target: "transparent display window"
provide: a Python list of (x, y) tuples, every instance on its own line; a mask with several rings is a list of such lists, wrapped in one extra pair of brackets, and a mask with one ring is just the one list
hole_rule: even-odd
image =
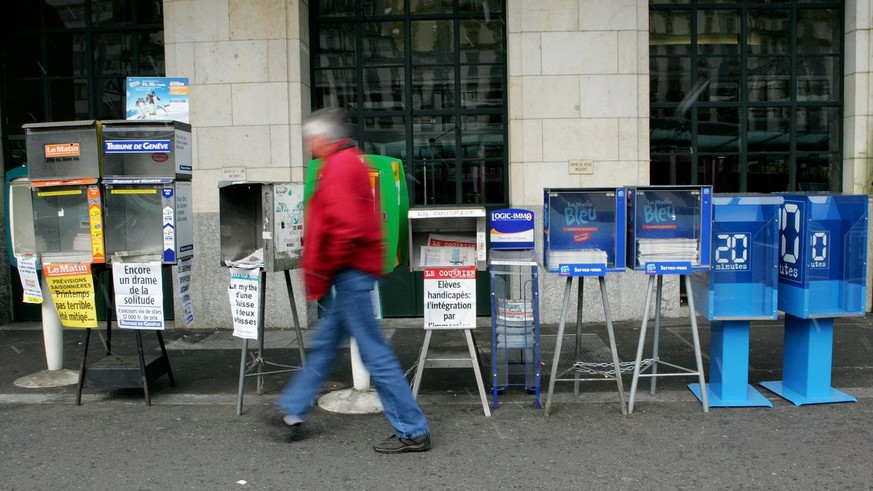
[(162, 213), (162, 201), (160, 187), (147, 185), (106, 185), (104, 198), (105, 220), (105, 237), (107, 258), (125, 260), (129, 258), (160, 260), (163, 252)]

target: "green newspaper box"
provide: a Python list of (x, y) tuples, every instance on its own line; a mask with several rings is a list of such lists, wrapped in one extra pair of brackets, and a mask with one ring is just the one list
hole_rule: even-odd
[[(379, 211), (384, 229), (386, 245), (383, 272), (387, 274), (393, 272), (394, 268), (405, 261), (405, 256), (408, 246), (408, 230), (407, 215), (409, 208), (408, 192), (403, 164), (400, 160), (392, 157), (368, 154), (363, 156), (367, 164), (371, 167), (370, 182), (375, 198), (380, 207)], [(307, 203), (315, 189), (318, 173), (324, 163), (321, 159), (309, 161), (304, 182), (304, 202)]]

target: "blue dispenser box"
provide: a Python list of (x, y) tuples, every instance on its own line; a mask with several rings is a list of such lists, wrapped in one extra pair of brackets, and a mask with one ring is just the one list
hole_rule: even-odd
[(627, 189), (628, 225), (626, 267), (639, 271), (644, 271), (648, 274), (690, 274), (692, 270), (708, 270), (710, 265), (710, 239), (712, 215), (712, 186), (648, 186)]
[(607, 272), (623, 272), (626, 240), (626, 190), (622, 188), (544, 188), (544, 240), (543, 265), (549, 271), (564, 276), (601, 276)]
[(777, 267), (779, 226), (778, 213), (784, 198), (773, 195), (736, 194), (717, 194), (712, 197), (713, 211), (710, 264), (712, 269), (694, 272), (692, 276), (692, 289), (696, 311), (709, 320), (752, 319), (775, 319), (777, 315), (777, 296), (778, 282)]
[(867, 217), (868, 197), (864, 195), (842, 195), (807, 193), (786, 193), (780, 195), (785, 199), (780, 211), (778, 278), (778, 309), (803, 319), (844, 316), (863, 316), (865, 312), (867, 243)]

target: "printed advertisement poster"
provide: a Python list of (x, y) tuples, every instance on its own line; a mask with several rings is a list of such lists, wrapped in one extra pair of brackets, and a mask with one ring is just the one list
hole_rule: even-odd
[(231, 278), (228, 290), (234, 327), (233, 336), (245, 339), (258, 339), (259, 297), (261, 268), (247, 269), (233, 268), (230, 268)]
[(471, 329), (476, 327), (476, 270), (474, 266), (466, 268), (430, 268), (424, 270), (424, 313), (425, 329)]
[(126, 82), (126, 120), (174, 120), (189, 123), (189, 85), (188, 78), (147, 77), (127, 77)]
[(164, 330), (164, 322), (161, 267), (161, 262), (141, 263), (128, 263), (112, 262), (115, 297), (115, 308), (118, 328), (139, 329)]
[(186, 327), (192, 327), (194, 319), (193, 302), (192, 302), (190, 289), (192, 273), (192, 260), (189, 256), (188, 258), (180, 259), (178, 263), (178, 270), (179, 292), (182, 310), (184, 314), (184, 319)]
[(56, 263), (43, 265), (43, 271), (62, 325), (66, 327), (87, 328), (94, 328), (98, 327), (94, 287), (90, 263)]
[(42, 292), (36, 270), (36, 257), (32, 255), (17, 256), (18, 269), (23, 293), (23, 303), (41, 304), (43, 300)]

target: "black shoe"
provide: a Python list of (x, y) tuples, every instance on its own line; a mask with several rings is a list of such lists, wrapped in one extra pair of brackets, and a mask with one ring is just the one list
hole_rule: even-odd
[(379, 453), (394, 453), (417, 452), (421, 452), (429, 450), (431, 446), (430, 438), (428, 434), (415, 438), (410, 439), (398, 437), (396, 434), (385, 440), (374, 445), (374, 450)]
[(290, 425), (284, 421), (284, 415), (273, 407), (263, 412), (260, 417), (262, 421), (270, 430), (274, 437), (283, 442), (292, 442), (299, 434), (302, 426), (302, 422), (295, 423)]

